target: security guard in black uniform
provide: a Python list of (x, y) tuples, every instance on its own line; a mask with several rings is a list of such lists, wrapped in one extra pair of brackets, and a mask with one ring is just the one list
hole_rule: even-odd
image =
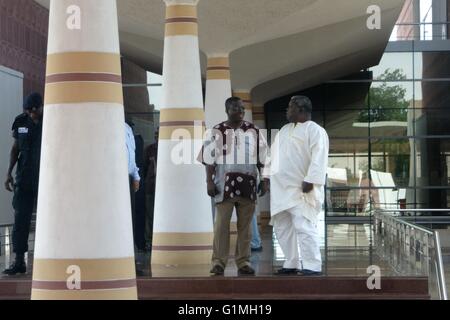
[[(15, 213), (15, 219), (12, 237), (13, 241), (13, 250), (15, 253), (15, 262), (7, 269), (3, 273), (9, 275), (13, 275), (26, 272), (26, 265), (24, 259), (24, 255), (28, 250), (28, 240), (31, 221), (33, 210), (37, 201), (40, 157), (42, 129), (43, 101), (41, 95), (37, 93), (33, 93), (25, 99), (24, 106), (24, 113), (18, 116), (15, 120), (12, 127), (14, 141), (10, 155), (10, 162), (5, 185), (7, 190), (14, 193), (13, 202), (13, 206)], [(16, 178), (15, 182), (12, 176), (12, 172), (17, 162)]]

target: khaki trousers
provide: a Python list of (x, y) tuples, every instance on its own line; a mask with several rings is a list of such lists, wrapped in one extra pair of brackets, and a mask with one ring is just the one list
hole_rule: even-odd
[(250, 264), (250, 257), (251, 253), (250, 249), (251, 235), (251, 223), (255, 208), (255, 201), (248, 199), (239, 197), (234, 199), (229, 199), (221, 203), (216, 203), (216, 209), (214, 229), (214, 240), (213, 247), (212, 266), (219, 265), (224, 268), (226, 267), (229, 255), (230, 237), (230, 225), (233, 209), (236, 208), (237, 218), (237, 238), (235, 258), (237, 267), (240, 268)]

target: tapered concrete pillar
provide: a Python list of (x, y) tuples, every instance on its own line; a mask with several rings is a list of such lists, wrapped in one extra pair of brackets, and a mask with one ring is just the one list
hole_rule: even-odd
[[(152, 271), (157, 269), (153, 265), (185, 265), (210, 264), (212, 252), (213, 230), (211, 212), (211, 201), (207, 194), (205, 172), (204, 166), (195, 161), (185, 164), (179, 160), (179, 146), (185, 146), (185, 154), (192, 152), (187, 161), (195, 160), (202, 147), (204, 120), (198, 37), (197, 10), (197, 0), (166, 0), (166, 21), (163, 70), (163, 98), (161, 110), (157, 175), (152, 259)], [(183, 143), (179, 141), (178, 136), (183, 136)]]
[(230, 72), (229, 60), (228, 55), (220, 55), (216, 56), (212, 56), (208, 57), (206, 91), (205, 104), (205, 110), (206, 124), (207, 128), (211, 128), (215, 125), (226, 120), (227, 118), (225, 107), (225, 101), (230, 98), (232, 93), (231, 89)]
[(43, 134), (32, 291), (32, 299), (137, 299), (126, 150), (116, 0), (52, 0), (50, 4), (50, 19)]
[(253, 122), (253, 108), (252, 103), (250, 90), (234, 90), (233, 93), (234, 96), (241, 98), (244, 103), (245, 107), (245, 113), (244, 120), (246, 121)]

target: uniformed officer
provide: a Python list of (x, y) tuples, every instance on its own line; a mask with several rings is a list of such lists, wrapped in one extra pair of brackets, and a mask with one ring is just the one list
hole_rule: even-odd
[[(13, 206), (15, 213), (15, 218), (12, 236), (13, 240), (13, 250), (15, 254), (15, 262), (7, 269), (3, 273), (9, 275), (13, 275), (26, 272), (26, 265), (24, 259), (24, 255), (28, 250), (28, 240), (32, 214), (34, 208), (37, 200), (42, 128), (43, 102), (41, 95), (37, 93), (33, 93), (26, 98), (23, 106), (24, 112), (15, 119), (12, 128), (12, 133), (14, 141), (10, 154), (10, 162), (5, 185), (7, 190), (14, 193), (13, 202)], [(15, 182), (12, 176), (12, 172), (17, 162), (16, 178)]]

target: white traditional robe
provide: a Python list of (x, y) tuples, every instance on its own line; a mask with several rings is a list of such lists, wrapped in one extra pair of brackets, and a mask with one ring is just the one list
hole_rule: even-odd
[[(328, 136), (325, 130), (313, 121), (308, 121), (304, 123), (290, 124), (285, 125), (278, 134), (272, 146), (271, 159), (270, 181), (271, 187), (271, 207), (272, 225), (276, 215), (284, 211), (297, 207), (303, 208), (294, 212), (300, 212), (307, 219), (316, 224), (321, 210), (324, 199), (324, 188), (328, 163), (329, 141)], [(314, 184), (313, 191), (307, 194), (302, 193), (302, 184), (304, 181)]]
[[(271, 221), (280, 246), (286, 259), (282, 268), (308, 270), (320, 272), (322, 268), (322, 263), (317, 225), (318, 218), (324, 199), (324, 187), (326, 176), (328, 159), (329, 141), (325, 130), (314, 122), (310, 121), (305, 123), (289, 124), (283, 127), (277, 136), (272, 146), (271, 165)], [(303, 182), (313, 183), (313, 190), (305, 195), (302, 191)], [(300, 244), (301, 258), (298, 248)]]

